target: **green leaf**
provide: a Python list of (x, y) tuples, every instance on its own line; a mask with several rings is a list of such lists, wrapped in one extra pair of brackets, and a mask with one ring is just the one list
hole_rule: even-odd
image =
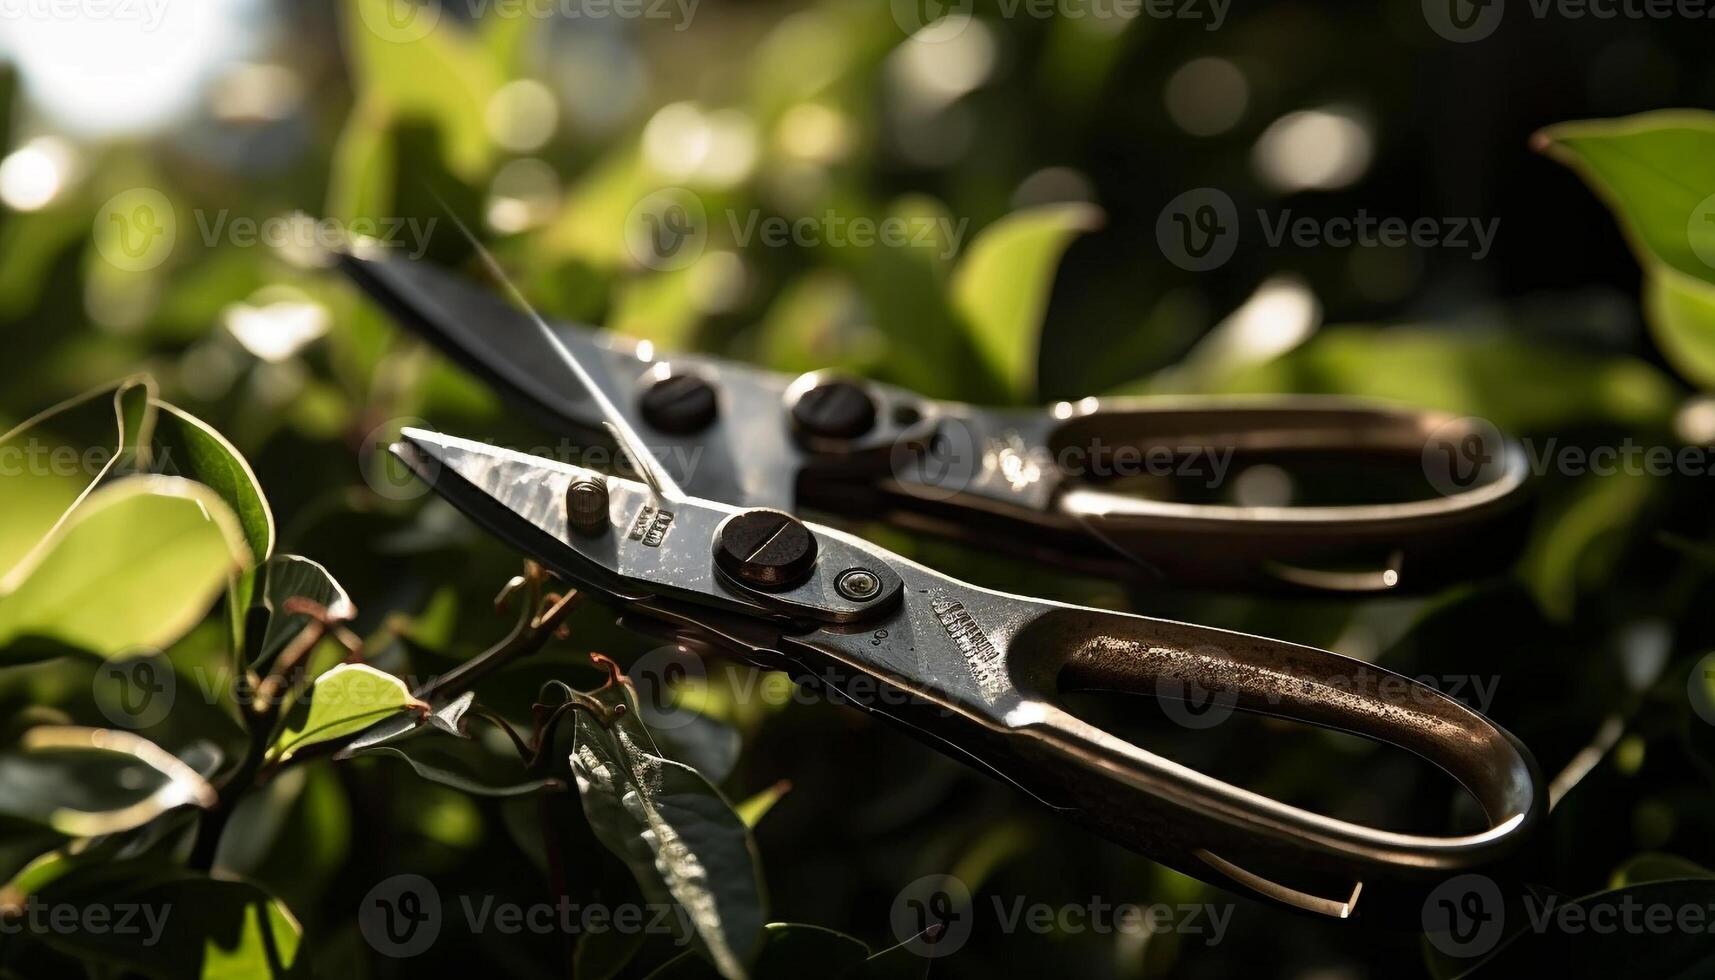
[(384, 719), (406, 710), (427, 712), (428, 706), (411, 695), (401, 679), (364, 664), (340, 664), (318, 677), (312, 687), (309, 712), (299, 727), (289, 727), (271, 750), (272, 756), (283, 760), (307, 746), (353, 735)]
[(155, 460), (159, 471), (192, 479), (214, 489), (229, 506), (239, 521), (252, 555), (257, 562), (266, 561), (272, 554), (275, 538), (274, 517), (255, 475), (247, 461), (227, 439), (209, 425), (170, 403), (157, 400), (153, 403), (158, 412), (155, 435), (159, 453)]
[(1543, 130), (1533, 139), (1534, 146), (1575, 170), (1604, 200), (1620, 221), (1646, 275), (1646, 313), (1664, 351), (1681, 371), (1704, 386), (1715, 385), (1715, 179), (1708, 162), (1715, 154), (1715, 113), (1674, 110), (1647, 113), (1622, 119), (1565, 123)]
[(411, 23), (393, 28), (394, 0), (356, 0), (346, 5), (344, 42), (360, 102), (358, 113), (370, 112), (373, 105), (392, 118), (427, 120), (439, 131), (443, 155), (462, 177), (471, 181), (481, 176), (491, 162), (494, 150), (486, 131), (485, 110), (503, 80), (475, 40), (446, 17), (430, 24), (438, 5), (424, 5)]
[(39, 822), (69, 836), (86, 837), (118, 833), (144, 825), (164, 813), (188, 804), (207, 808), (216, 802), (216, 793), (195, 769), (145, 738), (124, 731), (63, 726), (40, 726), (26, 732), (20, 753), (0, 755), (0, 811)]
[(951, 285), (954, 305), (968, 323), (976, 348), (1016, 401), (1034, 397), (1041, 328), (1059, 261), (1074, 236), (1100, 226), (1103, 213), (1090, 204), (1066, 203), (1027, 209), (1005, 216), (988, 227), (972, 241), (955, 274)]
[[(793, 980), (806, 977), (822, 977), (833, 980), (859, 976), (871, 956), (868, 947), (857, 939), (820, 926), (789, 923), (770, 923), (765, 927), (762, 946), (752, 974), (757, 980)], [(718, 976), (707, 961), (693, 952), (679, 955), (650, 974), (647, 980), (701, 980)]]
[(121, 904), (138, 909), (136, 929), (84, 929), (54, 930), (30, 937), (80, 959), (109, 964), (123, 972), (135, 972), (157, 980), (252, 980), (285, 977), (302, 973), (299, 958), (302, 929), (288, 908), (251, 883), (215, 879), (186, 872), (162, 872), (151, 864), (119, 863), (81, 869), (54, 882), (41, 893), (42, 903), (79, 908), (115, 908)]
[(257, 657), (251, 668), (258, 668), (271, 663), (314, 619), (308, 613), (288, 611), (288, 604), (294, 599), (306, 599), (324, 608), (329, 619), (338, 622), (350, 621), (356, 614), (355, 607), (346, 592), (321, 564), (299, 555), (284, 554), (275, 557), (265, 565), (265, 583), (263, 587), (263, 604), (270, 612)]
[(638, 718), (637, 706), (622, 684), (600, 691), (596, 697), (616, 712), (609, 726), (580, 708), (576, 713), (576, 741), (571, 763), (589, 823), (598, 839), (629, 866), (645, 896), (652, 902), (679, 904), (698, 946), (724, 978), (744, 977), (757, 949), (764, 919), (761, 879), (748, 829), (717, 790), (693, 768), (664, 757)]
[(472, 795), (497, 798), (528, 795), (543, 789), (561, 785), (558, 780), (551, 778), (541, 778), (513, 784), (499, 785), (484, 783), (442, 767), (428, 764), (400, 749), (390, 746), (375, 746), (352, 753), (351, 757), (378, 756), (394, 757), (403, 760), (422, 778)]
[(746, 826), (754, 828), (767, 813), (790, 791), (792, 784), (786, 780), (781, 780), (739, 804), (735, 809)]
[(252, 560), (236, 516), (216, 492), (199, 483), (168, 476), (134, 476), (94, 491), (35, 553), (0, 583), (0, 650), (23, 639), (44, 640), (104, 657), (135, 647), (165, 648), (200, 622), (231, 574), (249, 566)]
[[(0, 525), (0, 577), (5, 575), (28, 557), (113, 468), (130, 457), (146, 441), (153, 426), (153, 380), (140, 375), (78, 396), (39, 413), (0, 436), (0, 459), (13, 464), (0, 469), (0, 498), (7, 504)], [(77, 445), (47, 431), (88, 432), (101, 440), (93, 445)]]

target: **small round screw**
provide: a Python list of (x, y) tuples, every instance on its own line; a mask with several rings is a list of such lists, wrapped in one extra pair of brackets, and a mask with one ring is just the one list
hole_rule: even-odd
[(716, 393), (711, 383), (698, 375), (686, 373), (669, 375), (654, 382), (642, 393), (640, 408), (645, 421), (656, 430), (677, 435), (688, 435), (701, 431), (713, 423), (719, 413)]
[(607, 488), (605, 482), (588, 479), (578, 479), (569, 486), (566, 499), (568, 523), (577, 532), (586, 535), (595, 535), (606, 531), (610, 525)]
[(816, 437), (840, 440), (855, 439), (867, 433), (874, 427), (877, 416), (877, 406), (869, 391), (860, 383), (844, 379), (823, 380), (803, 391), (791, 404), (791, 416), (795, 425), (803, 432)]
[(716, 541), (715, 558), (717, 565), (729, 575), (757, 588), (776, 590), (793, 587), (807, 578), (815, 564), (818, 548), (815, 537), (803, 523), (785, 512), (766, 509), (756, 509), (734, 515), (723, 525)]
[(881, 591), (881, 581), (878, 575), (868, 569), (862, 568), (853, 568), (840, 573), (835, 582), (835, 586), (840, 595), (852, 601), (866, 601), (875, 597)]

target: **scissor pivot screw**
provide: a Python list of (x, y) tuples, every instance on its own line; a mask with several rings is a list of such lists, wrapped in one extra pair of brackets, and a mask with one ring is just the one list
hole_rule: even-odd
[(715, 546), (715, 562), (727, 574), (751, 586), (766, 590), (780, 590), (797, 586), (808, 577), (815, 564), (818, 548), (815, 537), (803, 523), (785, 512), (765, 509), (756, 509), (735, 514), (722, 525)]
[(568, 524), (577, 532), (586, 535), (600, 534), (610, 527), (608, 492), (605, 482), (588, 479), (580, 479), (573, 482), (568, 489), (566, 499)]
[(640, 409), (645, 421), (656, 430), (677, 435), (693, 434), (706, 428), (716, 420), (718, 412), (716, 393), (711, 383), (696, 374), (672, 374), (655, 381), (642, 392)]
[(840, 573), (835, 582), (836, 591), (845, 598), (854, 601), (866, 601), (875, 597), (881, 590), (881, 579), (873, 572), (864, 568), (853, 568)]
[(863, 436), (874, 427), (877, 416), (876, 402), (867, 389), (858, 382), (842, 379), (821, 380), (803, 391), (791, 403), (791, 417), (797, 428), (810, 436), (835, 440), (849, 440)]

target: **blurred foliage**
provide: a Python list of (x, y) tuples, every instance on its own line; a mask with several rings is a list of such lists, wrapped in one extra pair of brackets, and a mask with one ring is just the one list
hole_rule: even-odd
[[(1484, 417), (1542, 447), (1705, 446), (1715, 437), (1709, 245), (1708, 116), (1681, 112), (1554, 126), (1538, 140), (1607, 198), (1636, 249), (1652, 337), (1640, 327), (1634, 270), (1596, 200), (1526, 145), (1526, 134), (1562, 120), (1708, 100), (1700, 37), (1662, 24), (1506, 24), (1494, 45), (1445, 46), (1404, 1), (1335, 14), (1284, 2), (1238, 11), (1219, 33), (1151, 19), (1002, 18), (992, 2), (951, 42), (908, 37), (887, 5), (840, 0), (698, 9), (695, 25), (456, 14), (418, 36), (386, 36), (391, 0), (274, 4), (245, 63), (222, 63), (191, 114), (149, 139), (67, 138), (0, 64), (0, 151), (70, 154), (49, 200), (0, 209), (0, 319), (10, 368), (0, 392), (0, 449), (65, 450), (98, 466), (9, 465), (0, 481), (0, 915), (26, 901), (150, 895), (181, 910), (158, 949), (0, 935), (0, 976), (389, 975), (481, 970), (527, 976), (683, 976), (734, 963), (667, 936), (450, 934), (417, 961), (381, 957), (359, 931), (358, 904), (392, 874), (423, 874), (446, 895), (619, 904), (658, 894), (713, 911), (692, 930), (768, 976), (924, 974), (888, 918), (900, 889), (926, 874), (954, 872), (980, 901), (1232, 903), (1232, 929), (1217, 946), (1184, 934), (1004, 931), (990, 915), (935, 975), (1209, 976), (1458, 973), (1407, 925), (1360, 933), (1228, 896), (1073, 829), (1011, 790), (861, 716), (794, 700), (781, 680), (719, 663), (677, 695), (694, 726), (604, 728), (574, 775), (573, 738), (624, 694), (590, 652), (630, 665), (652, 646), (528, 572), (498, 618), (491, 597), (518, 573), (516, 558), (393, 471), (377, 451), (414, 420), (499, 443), (543, 445), (544, 435), (357, 295), (308, 233), (321, 217), (446, 266), (475, 270), (455, 220), (471, 227), (547, 313), (788, 371), (836, 366), (947, 398), (1025, 405), (1095, 393), (1320, 392), (1374, 397)], [(1532, 747), (1550, 777), (1583, 759), (1528, 862), (1532, 883), (1589, 904), (1652, 888), (1707, 902), (1715, 831), (1715, 717), (1698, 715), (1695, 664), (1713, 642), (1709, 476), (1546, 473), (1517, 565), (1436, 595), (1364, 601), (1132, 591), (877, 528), (859, 528), (891, 548), (985, 586), (1145, 612), (1331, 647), (1410, 675), (1493, 681), (1491, 713)], [(1135, 705), (1120, 712), (1151, 748), (1261, 791), (1381, 822), (1448, 812), (1445, 789), (1402, 753), (1267, 722), (1186, 736)], [(1200, 275), (1166, 262), (1152, 231), (1163, 203), (1199, 185), (1224, 188), (1243, 213), (1501, 215), (1498, 251), (1481, 262), (1445, 249), (1279, 249), (1247, 235), (1230, 263)], [(1286, 191), (1257, 174), (1258, 141), (1287, 112), (1348, 108), (1368, 126), (1366, 175), (1338, 188)], [(1709, 949), (1589, 934), (1510, 941), (1485, 968), (1497, 976), (1545, 962), (1707, 972)], [(681, 268), (653, 269), (626, 243), (639, 204), (665, 187), (691, 191), (709, 216), (703, 252)], [(117, 724), (144, 676), (173, 679), (174, 711), (134, 727), (159, 753), (47, 753), (29, 739)], [(1227, 127), (1196, 136), (1171, 108), (1176, 72), (1216, 57), (1248, 79)], [(764, 243), (752, 222), (886, 220), (925, 230), (930, 244)], [(121, 195), (143, 187), (165, 196), (174, 230), (151, 264), (126, 260)], [(639, 818), (735, 864), (699, 881), (640, 851)], [(529, 652), (480, 682), (476, 704), (409, 692), (507, 643)], [(1280, 295), (1310, 296), (1299, 332), (1259, 343), (1244, 312)], [(641, 759), (674, 773), (673, 806), (629, 807), (624, 764)], [(74, 835), (53, 814), (146, 818)], [(247, 239), (241, 220), (292, 232)]]

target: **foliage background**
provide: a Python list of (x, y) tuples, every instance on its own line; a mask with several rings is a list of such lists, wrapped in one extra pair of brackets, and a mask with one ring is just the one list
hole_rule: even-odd
[[(9, 370), (0, 391), (0, 429), (62, 399), (137, 372), (231, 439), (253, 466), (278, 524), (276, 549), (321, 561), (357, 603), (355, 627), (390, 669), (428, 676), (467, 658), (506, 631), (489, 602), (518, 561), (434, 501), (392, 494), (372, 455), (408, 419), (495, 442), (540, 446), (545, 437), (355, 294), (339, 277), (294, 250), (203, 241), (195, 230), (216, 216), (443, 219), (445, 204), (486, 238), (545, 312), (790, 370), (840, 365), (948, 397), (1033, 402), (1111, 391), (1316, 391), (1372, 395), (1482, 416), (1522, 435), (1580, 445), (1708, 441), (1696, 356), (1668, 360), (1640, 313), (1639, 268), (1609, 214), (1572, 171), (1529, 149), (1530, 134), (1558, 121), (1709, 103), (1715, 88), (1700, 24), (1511, 19), (1488, 41), (1453, 45), (1427, 30), (1417, 3), (1246, 5), (1219, 30), (1141, 17), (1116, 31), (1069, 19), (1001, 18), (979, 3), (978, 49), (915, 53), (885, 5), (851, 2), (705, 4), (690, 23), (454, 16), (415, 43), (389, 43), (363, 27), (361, 3), (255, 4), (185, 114), (153, 132), (103, 139), (67, 136), (76, 164), (45, 206), (0, 209), (0, 329)], [(1493, 711), (1554, 774), (1594, 741), (1601, 759), (1561, 804), (1544, 834), (1536, 872), (1545, 887), (1576, 896), (1624, 882), (1639, 854), (1711, 864), (1709, 728), (1688, 706), (1685, 677), (1710, 644), (1708, 477), (1545, 477), (1527, 551), (1508, 572), (1425, 597), (1350, 602), (1120, 589), (866, 528), (890, 545), (976, 583), (1269, 634), (1362, 655), (1406, 673), (1499, 678)], [(792, 786), (755, 829), (774, 919), (836, 927), (880, 949), (895, 943), (887, 914), (900, 887), (925, 874), (953, 870), (979, 894), (1043, 901), (1236, 901), (1232, 934), (1212, 949), (1192, 937), (1000, 934), (991, 917), (934, 975), (1353, 976), (1434, 966), (1414, 933), (1360, 933), (1224, 896), (1084, 834), (899, 734), (827, 706), (723, 702), (716, 684), (705, 705), (743, 744), (723, 790), (735, 801), (790, 780)], [(440, 944), (427, 966), (374, 957), (354, 926), (354, 905), (376, 881), (405, 870), (430, 876), (443, 890), (538, 902), (546, 877), (528, 803), (473, 799), (374, 760), (300, 766), (236, 817), (221, 867), (258, 883), (295, 911), (319, 969), (349, 977), (491, 969), (550, 976), (560, 953), (551, 942), (489, 935)], [(724, 240), (682, 273), (639, 269), (622, 249), (624, 216), (643, 193), (665, 183), (692, 185), (715, 207), (780, 215), (952, 214), (984, 230), (1022, 207), (1088, 200), (1105, 215), (1099, 226), (1008, 270), (1049, 296), (1040, 317), (973, 336), (947, 264), (912, 250), (742, 247)], [(1496, 248), (1479, 262), (1453, 249), (1274, 249), (1251, 234), (1218, 271), (1187, 273), (1164, 260), (1153, 229), (1165, 203), (1198, 186), (1219, 186), (1249, 211), (1499, 218)], [(1249, 785), (1362, 814), (1444, 805), (1412, 761), (1293, 730), (1233, 724), (1168, 749)], [(1258, 177), (1255, 145), (1283, 114), (1334, 105), (1358, 120), (1373, 149), (1357, 178), (1330, 190), (1285, 192)], [(650, 648), (586, 605), (561, 641), (480, 688), (495, 712), (522, 719), (544, 679), (594, 687), (593, 648), (626, 662)], [(40, 719), (96, 724), (92, 658), (72, 656), (0, 669), (9, 740)], [(97, 247), (104, 201), (138, 185), (161, 189), (177, 214), (179, 238), (166, 262), (142, 273), (114, 268)], [(1201, 341), (1270, 278), (1314, 295), (1327, 324), (1285, 353)], [(1177, 69), (1198, 57), (1224, 58), (1247, 79), (1243, 109), (1229, 129), (1197, 137), (1173, 120), (1163, 95)], [(723, 133), (755, 151), (749, 167), (663, 173), (644, 147), (650, 121)], [(190, 705), (145, 733), (174, 752), (207, 738), (236, 758), (243, 732), (216, 706)], [(0, 83), (0, 147), (12, 153), (62, 126), (7, 72)], [(225, 620), (216, 613), (169, 644), (183, 676), (227, 662)], [(4, 877), (59, 839), (23, 818), (0, 841)], [(1037, 371), (962, 370), (923, 352), (972, 350)], [(589, 840), (566, 854), (573, 882), (596, 881), (602, 851)], [(261, 357), (245, 331), (303, 329), (306, 341)], [(444, 226), (429, 241), (432, 261), (464, 266), (469, 249)], [(530, 97), (552, 94), (552, 135), (528, 140)], [(66, 419), (53, 435), (75, 446), (112, 437)], [(167, 593), (179, 584), (141, 550), (136, 572)], [(511, 764), (484, 743), (464, 749), (477, 772)], [(63, 960), (0, 959), (23, 977)], [(8, 490), (6, 523), (36, 504)]]

